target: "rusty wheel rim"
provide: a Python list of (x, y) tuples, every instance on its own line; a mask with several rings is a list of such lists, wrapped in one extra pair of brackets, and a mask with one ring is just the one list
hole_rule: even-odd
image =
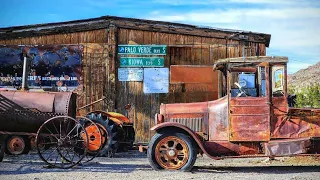
[(187, 162), (189, 158), (189, 151), (188, 146), (185, 141), (175, 136), (170, 136), (160, 140), (155, 149), (155, 155), (157, 163), (163, 168), (166, 169), (176, 170), (182, 168)]
[[(86, 132), (87, 131), (89, 143), (88, 141), (88, 150), (92, 152), (98, 151), (102, 145), (103, 141), (102, 138), (103, 138), (97, 126), (90, 126), (92, 125), (85, 127)], [(85, 135), (83, 132), (81, 135), (83, 138), (84, 140)], [(84, 143), (86, 143), (85, 141)]]
[(21, 153), (24, 151), (25, 145), (25, 140), (24, 142), (23, 138), (16, 136), (11, 137), (8, 141), (7, 146), (8, 151), (12, 154), (15, 155), (23, 154)]

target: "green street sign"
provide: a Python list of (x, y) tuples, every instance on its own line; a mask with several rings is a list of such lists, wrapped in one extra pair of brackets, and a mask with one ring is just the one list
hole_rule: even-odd
[(118, 45), (118, 54), (128, 54), (145, 55), (166, 55), (166, 45)]
[(121, 57), (120, 60), (120, 67), (164, 67), (164, 58), (162, 57)]

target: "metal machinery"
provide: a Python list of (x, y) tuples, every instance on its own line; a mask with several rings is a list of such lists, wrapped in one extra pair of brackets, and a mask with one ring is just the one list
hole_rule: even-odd
[(69, 168), (83, 161), (90, 161), (96, 156), (111, 156), (119, 149), (123, 150), (132, 147), (134, 139), (134, 131), (132, 123), (130, 123), (128, 118), (121, 114), (110, 112), (95, 111), (90, 113), (85, 117), (76, 117), (76, 94), (69, 92), (40, 92), (14, 91), (0, 90), (0, 146), (1, 144), (0, 159), (2, 160), (4, 152), (13, 155), (28, 153), (32, 146), (36, 148), (42, 160), (52, 166), (62, 168)]
[(89, 119), (84, 117), (75, 117), (76, 111), (75, 101), (76, 97), (74, 93), (68, 92), (55, 93), (47, 92), (8, 91), (0, 91), (0, 122), (1, 148), (9, 154), (18, 155), (22, 153), (27, 153), (30, 149), (31, 143), (30, 139), (34, 139), (35, 145), (39, 155), (42, 160), (52, 167), (65, 168), (69, 168), (83, 161), (90, 161), (100, 150), (110, 137), (111, 133), (104, 135), (96, 124)]
[(315, 155), (320, 153), (320, 109), (289, 108), (287, 101), (287, 65), (288, 59), (284, 57), (243, 57), (241, 58), (233, 58), (218, 60), (214, 66), (214, 70), (220, 70), (223, 75), (223, 81), (221, 91), (222, 97), (215, 101), (174, 104), (162, 104), (160, 107), (160, 113), (155, 115), (156, 125), (150, 129), (156, 131), (149, 144), (147, 152), (149, 161), (152, 167), (156, 170), (162, 169), (190, 171), (196, 160), (197, 154), (205, 154), (215, 160), (230, 157), (267, 157), (299, 155)]

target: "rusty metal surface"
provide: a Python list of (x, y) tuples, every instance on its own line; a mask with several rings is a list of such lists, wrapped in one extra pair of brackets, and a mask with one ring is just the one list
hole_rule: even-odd
[(208, 102), (209, 120), (209, 140), (228, 140), (229, 138), (228, 131), (229, 133), (228, 106), (228, 97), (226, 96), (217, 100)]
[(180, 114), (187, 113), (206, 113), (208, 110), (208, 102), (195, 102), (193, 103), (185, 103), (167, 104), (163, 104), (161, 110), (161, 114), (165, 115), (169, 114), (173, 114), (182, 113)]
[(170, 83), (206, 83), (217, 84), (218, 82), (218, 71), (213, 71), (213, 66), (198, 66), (178, 65), (173, 65), (171, 66), (170, 67)]
[(7, 98), (20, 106), (24, 107), (25, 108), (37, 109), (42, 112), (53, 112), (53, 107), (54, 95), (52, 94), (41, 92), (42, 93), (32, 92), (18, 92), (20, 91), (10, 92), (0, 91), (0, 95), (1, 94)]
[(252, 155), (259, 154), (260, 152), (260, 146), (259, 142), (236, 143), (234, 143), (226, 141), (207, 141), (209, 142), (204, 142), (204, 145), (208, 152), (209, 153), (213, 156), (226, 156), (245, 155)]
[(286, 98), (272, 98), (273, 105), (272, 106), (273, 111), (273, 115), (271, 119), (271, 132), (272, 138), (299, 138), (316, 137), (320, 137), (320, 109), (312, 109), (292, 108), (288, 108)]
[[(17, 132), (23, 132), (32, 133), (36, 132), (43, 122), (50, 118), (54, 116), (61, 115), (66, 113), (75, 112), (75, 107), (71, 106), (70, 105), (72, 93), (55, 93), (39, 92), (5, 91), (0, 91), (0, 131)], [(75, 102), (72, 103), (75, 105)]]
[(294, 138), (315, 137), (320, 137), (320, 110), (318, 109), (289, 109), (288, 113), (281, 115), (276, 116), (271, 120), (275, 121), (274, 125), (274, 129), (272, 133), (273, 138)]
[(184, 118), (178, 117), (176, 118), (171, 118), (170, 117), (169, 122), (174, 122), (182, 124), (188, 127), (192, 130), (196, 132), (203, 132), (202, 128), (203, 126), (203, 119), (205, 118), (201, 117), (197, 117), (191, 118), (193, 117)]
[(73, 112), (69, 112), (70, 110), (69, 105), (73, 106), (71, 99), (72, 93), (73, 92), (60, 92), (58, 93), (52, 93), (50, 94), (54, 95), (54, 112), (56, 113), (60, 113), (66, 115), (71, 115), (69, 114)]
[(168, 104), (163, 106), (166, 106), (161, 109), (165, 112), (164, 117), (164, 121), (169, 122), (177, 122), (184, 125), (197, 132), (203, 132), (199, 134), (201, 134), (206, 140), (208, 137), (208, 102), (202, 102), (198, 103), (194, 103), (174, 104)]
[(267, 98), (263, 97), (247, 97), (243, 98), (239, 97), (240, 98), (231, 98), (230, 103), (230, 126), (229, 135), (230, 133), (229, 141), (268, 141), (270, 138), (270, 126), (269, 115), (270, 109), (267, 103)]
[(308, 148), (311, 144), (310, 138), (303, 138), (301, 139), (293, 139), (277, 140), (271, 141), (267, 143), (264, 143), (265, 155), (270, 156), (282, 156), (300, 154), (306, 153), (308, 152)]

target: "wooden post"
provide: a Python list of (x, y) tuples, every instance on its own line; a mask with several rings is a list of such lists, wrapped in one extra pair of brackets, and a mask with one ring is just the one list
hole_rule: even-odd
[(116, 100), (116, 95), (117, 91), (116, 87), (117, 75), (117, 54), (118, 38), (117, 27), (113, 24), (112, 23), (109, 25), (108, 34), (109, 54), (109, 69), (107, 69), (107, 72), (109, 72), (108, 80), (109, 88), (107, 88), (111, 91), (105, 93), (109, 94), (107, 108), (108, 106), (108, 111), (116, 111), (117, 107)]

